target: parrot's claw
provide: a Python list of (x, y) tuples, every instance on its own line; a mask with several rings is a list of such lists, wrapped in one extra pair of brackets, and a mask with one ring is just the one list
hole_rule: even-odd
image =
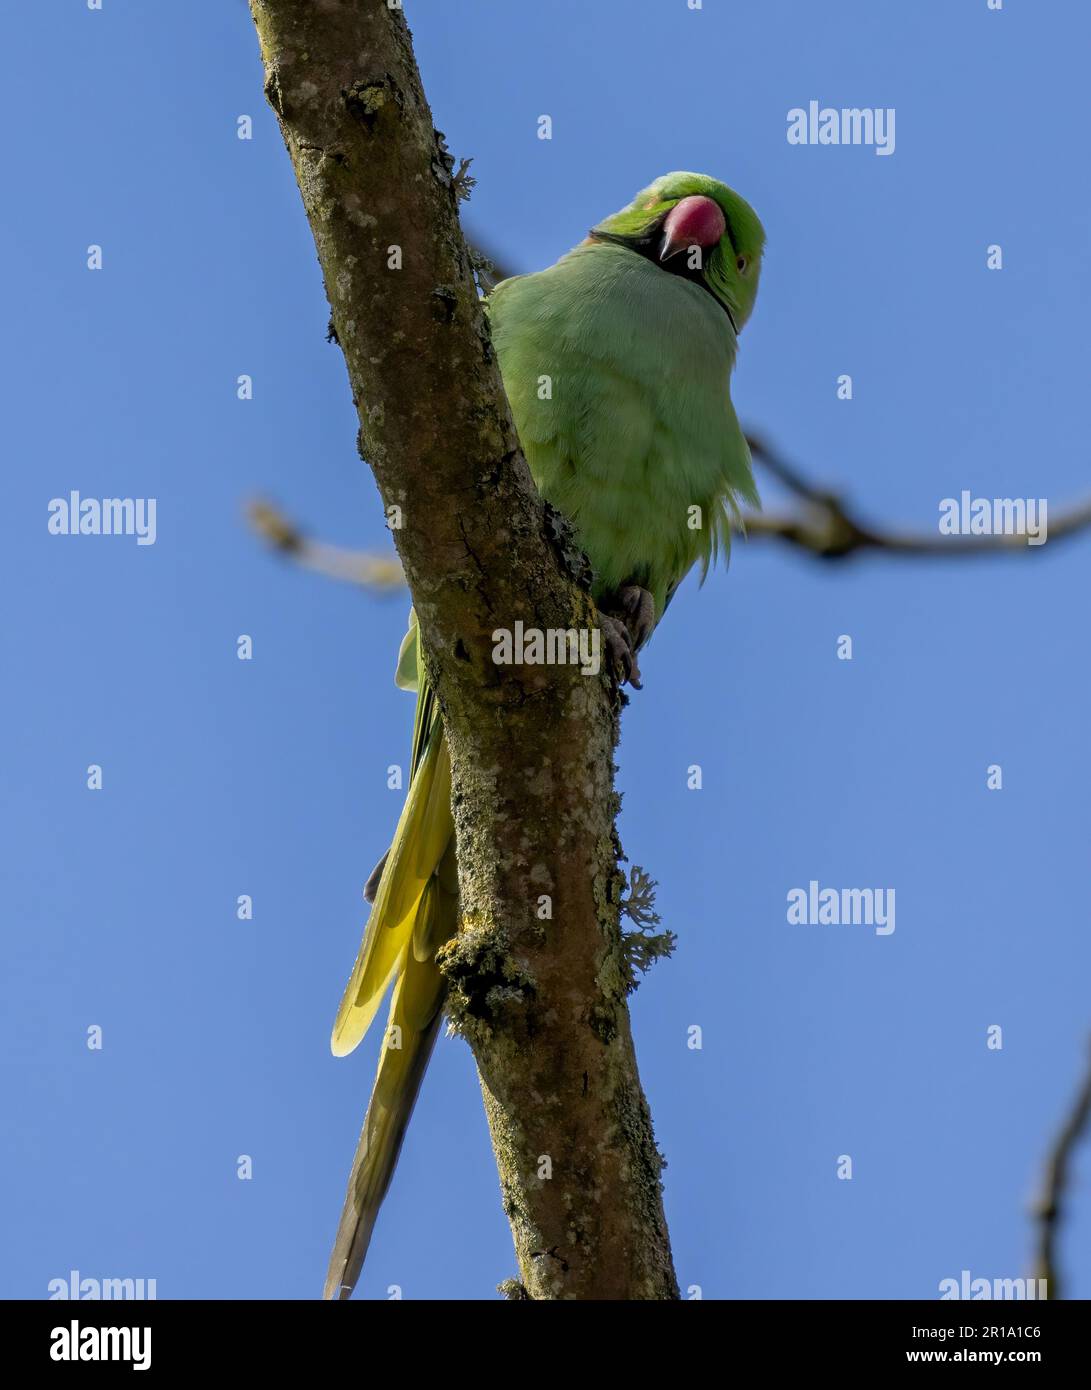
[(631, 636), (634, 649), (639, 650), (648, 640), (656, 624), (656, 615), (654, 598), (650, 592), (636, 584), (625, 584), (617, 592), (618, 608)]
[(633, 641), (626, 623), (610, 614), (600, 613), (600, 620), (605, 639), (608, 668), (619, 686), (629, 682), (635, 689), (642, 689), (642, 681)]
[(636, 583), (625, 583), (616, 590), (600, 613), (607, 646), (608, 659), (619, 685), (627, 682), (637, 689), (642, 689), (642, 679), (636, 653), (649, 638), (656, 622), (655, 602), (651, 593)]

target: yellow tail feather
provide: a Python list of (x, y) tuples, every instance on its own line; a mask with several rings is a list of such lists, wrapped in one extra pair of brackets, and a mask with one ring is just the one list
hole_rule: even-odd
[(413, 931), (413, 925), (424, 888), (442, 860), (454, 832), (450, 806), (450, 763), (440, 720), (437, 714), (410, 786), (359, 952), (337, 1013), (330, 1045), (335, 1056), (347, 1055), (358, 1045), (372, 1022)]
[[(376, 1218), (395, 1167), (404, 1135), (441, 1021), (445, 984), (434, 962), (417, 962), (410, 954), (399, 963), (402, 967), (392, 1000), (389, 1022), (372, 1094), (349, 1177), (348, 1188), (325, 1283), (324, 1299), (349, 1297), (362, 1267)], [(458, 904), (450, 899), (445, 912), (451, 933), (455, 925)]]
[(445, 983), (435, 963), (436, 952), (457, 930), (458, 890), (449, 757), (440, 716), (423, 670), (414, 615), (399, 657), (397, 684), (418, 690), (410, 785), (391, 848), (385, 861), (368, 924), (334, 1023), (331, 1046), (336, 1056), (352, 1052), (367, 1031), (392, 980), (396, 981), (378, 1071), (356, 1152), (326, 1280), (324, 1298), (348, 1298), (360, 1272), (378, 1211), (387, 1190), (441, 1020)]

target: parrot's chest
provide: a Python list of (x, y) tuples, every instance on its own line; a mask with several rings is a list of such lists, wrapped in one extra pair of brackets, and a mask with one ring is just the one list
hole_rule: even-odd
[(726, 315), (707, 292), (621, 248), (599, 247), (573, 252), (548, 271), (513, 281), (503, 289), (493, 316), (494, 339), (520, 439), (540, 492), (572, 521), (595, 570), (598, 595), (632, 579), (653, 591), (660, 612), (667, 592), (707, 550), (713, 511), (722, 505), (729, 471), (725, 452), (739, 446), (738, 428), (729, 400), (729, 379), (736, 344)]

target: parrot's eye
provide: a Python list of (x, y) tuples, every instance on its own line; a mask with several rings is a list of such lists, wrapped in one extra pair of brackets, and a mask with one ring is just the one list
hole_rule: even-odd
[(741, 254), (737, 257), (736, 264), (737, 268), (740, 273), (745, 275), (749, 265), (749, 258), (745, 255)]

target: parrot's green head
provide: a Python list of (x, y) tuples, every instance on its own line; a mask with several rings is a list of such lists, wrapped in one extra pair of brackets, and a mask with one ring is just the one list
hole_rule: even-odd
[(673, 172), (659, 177), (627, 206), (592, 229), (591, 239), (624, 245), (654, 262), (665, 271), (701, 284), (721, 304), (738, 333), (749, 317), (756, 298), (765, 238), (763, 226), (751, 206), (728, 186), (708, 176), (689, 172)]

